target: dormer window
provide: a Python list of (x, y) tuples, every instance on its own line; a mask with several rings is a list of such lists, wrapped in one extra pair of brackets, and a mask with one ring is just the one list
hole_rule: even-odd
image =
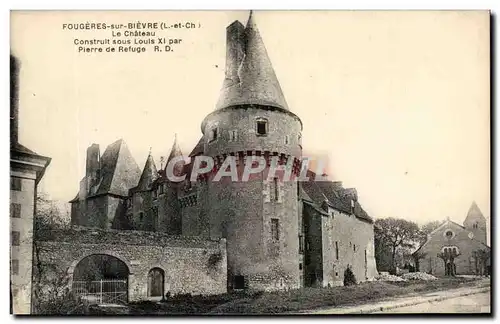
[(259, 136), (266, 136), (268, 132), (268, 123), (267, 119), (262, 118), (258, 118), (256, 121), (256, 134)]
[(212, 142), (217, 140), (218, 135), (218, 131), (217, 127), (215, 127), (211, 129), (209, 135), (209, 142)]

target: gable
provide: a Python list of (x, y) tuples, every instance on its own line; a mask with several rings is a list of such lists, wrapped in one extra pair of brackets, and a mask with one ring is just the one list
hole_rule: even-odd
[[(452, 221), (446, 221), (431, 233), (429, 235), (426, 242), (414, 253), (427, 254), (434, 256), (441, 252), (442, 247), (447, 246), (456, 246), (461, 250), (466, 251), (489, 248), (489, 247), (474, 238), (470, 239), (469, 235), (470, 231), (466, 229), (462, 226)], [(451, 236), (446, 235), (447, 232), (452, 232)]]

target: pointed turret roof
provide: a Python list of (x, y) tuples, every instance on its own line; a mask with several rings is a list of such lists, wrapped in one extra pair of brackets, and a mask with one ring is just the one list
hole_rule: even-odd
[[(177, 134), (175, 134), (174, 143), (173, 143), (171, 151), (166, 163), (165, 168), (165, 172), (167, 171), (167, 167), (173, 158), (183, 156), (183, 155), (177, 140)], [(180, 176), (184, 173), (184, 169), (185, 163), (182, 161), (176, 161), (174, 166), (173, 167), (173, 172), (175, 176)]]
[(251, 12), (245, 29), (239, 21), (236, 21), (227, 27), (226, 73), (225, 78), (216, 109), (221, 109), (232, 106), (249, 104), (269, 106), (289, 110), (280, 85), (269, 58), (255, 21), (254, 15)]
[(178, 143), (177, 138), (177, 134), (175, 134), (174, 137), (174, 142), (169, 156), (167, 160), (167, 164), (175, 157), (182, 156), (182, 152)]
[(158, 178), (158, 172), (153, 159), (151, 152), (150, 152), (147, 158), (142, 174), (137, 187), (138, 190), (149, 190), (154, 181)]
[(139, 168), (122, 138), (107, 147), (101, 158), (101, 177), (99, 187), (95, 195), (106, 194), (113, 194), (123, 196), (128, 196), (128, 190), (133, 187), (138, 183), (141, 173)]
[(464, 224), (468, 222), (468, 220), (472, 220), (479, 218), (477, 217), (486, 219), (475, 201), (473, 201), (469, 209), (465, 221), (464, 219)]

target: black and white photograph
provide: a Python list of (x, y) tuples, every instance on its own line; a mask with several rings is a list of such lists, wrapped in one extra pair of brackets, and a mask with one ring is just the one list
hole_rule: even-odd
[(492, 235), (491, 158), (490, 39), (492, 16), (489, 10), (310, 10), (248, 10), (62, 11), (10, 10), (10, 313), (14, 315), (97, 316), (201, 316), (258, 315), (301, 316), (330, 315), (472, 314), (491, 316)]

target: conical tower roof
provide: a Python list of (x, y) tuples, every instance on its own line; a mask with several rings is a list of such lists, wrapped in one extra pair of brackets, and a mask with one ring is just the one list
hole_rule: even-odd
[(289, 110), (280, 85), (275, 73), (256, 24), (254, 16), (251, 12), (245, 29), (239, 21), (236, 21), (227, 27), (226, 73), (225, 78), (216, 109), (221, 109), (237, 105), (248, 105), (248, 104), (269, 106)]
[(150, 189), (152, 184), (158, 177), (158, 172), (153, 159), (151, 152), (150, 152), (148, 156), (140, 179), (137, 188), (139, 190), (148, 190)]
[(167, 160), (167, 164), (175, 157), (182, 156), (182, 152), (178, 143), (177, 138), (177, 134), (175, 134), (174, 138), (174, 142), (169, 156)]
[[(171, 162), (174, 158), (183, 156), (183, 155), (177, 140), (177, 134), (175, 134), (174, 143), (173, 143), (171, 151), (166, 163), (165, 168), (165, 173), (170, 180), (170, 178), (167, 168)], [(184, 165), (185, 165), (184, 161), (176, 160), (178, 161), (174, 161), (171, 163), (175, 163), (172, 170), (173, 174), (173, 175), (178, 177), (182, 175), (184, 171)]]

